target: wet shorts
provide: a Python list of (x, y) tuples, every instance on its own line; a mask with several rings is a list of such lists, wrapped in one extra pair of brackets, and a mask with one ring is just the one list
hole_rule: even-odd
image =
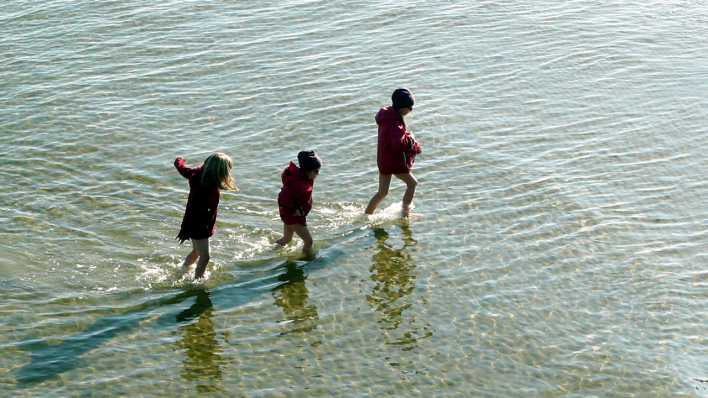
[(297, 224), (306, 225), (306, 216), (296, 216), (291, 213), (293, 213), (292, 209), (288, 209), (283, 207), (279, 207), (279, 212), (281, 220), (287, 225)]

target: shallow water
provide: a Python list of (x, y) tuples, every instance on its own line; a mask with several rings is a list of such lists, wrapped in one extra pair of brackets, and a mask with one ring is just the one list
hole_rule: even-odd
[[(705, 47), (708, 6), (692, 1), (446, 2), (342, 2), (336, 1), (238, 2), (50, 1), (41, 3), (9, 0), (0, 11), (0, 150), (3, 155), (0, 183), (0, 387), (14, 396), (297, 396), (708, 397), (708, 274), (705, 267), (708, 224), (704, 205), (708, 109), (708, 56)], [(178, 273), (186, 249), (175, 242), (188, 189), (171, 164), (179, 154), (195, 165), (216, 149), (233, 155), (239, 192), (223, 194), (208, 281), (195, 285)], [(398, 85), (410, 87), (418, 101), (407, 122), (424, 147), (417, 164), (416, 220), (401, 222), (396, 215), (403, 184), (395, 183), (379, 217), (369, 221), (360, 216), (376, 185), (374, 114)], [(320, 253), (313, 262), (296, 260), (297, 245), (278, 251), (270, 244), (281, 231), (275, 203), (281, 169), (303, 148), (319, 151), (325, 164), (315, 186), (315, 206), (309, 221)]]

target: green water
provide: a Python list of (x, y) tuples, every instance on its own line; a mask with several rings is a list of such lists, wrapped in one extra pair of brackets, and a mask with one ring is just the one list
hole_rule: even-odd
[[(699, 2), (528, 2), (275, 2), (43, 2), (9, 0), (0, 10), (0, 252), (0, 394), (15, 397), (101, 396), (388, 397), (708, 397), (708, 274), (705, 266), (708, 225), (704, 202), (708, 113), (708, 56), (704, 49), (708, 8)], [(197, 285), (178, 273), (188, 249), (175, 241), (187, 196), (187, 185), (171, 165), (178, 154), (196, 165), (214, 150), (232, 155), (239, 192), (223, 194), (207, 281)], [(375, 113), (399, 85), (411, 88), (418, 100), (407, 124), (424, 146), (414, 170), (419, 182), (414, 205), (419, 217), (407, 222), (396, 217), (404, 186), (396, 181), (378, 216), (369, 221), (361, 213), (377, 186)], [(281, 251), (270, 244), (282, 232), (276, 204), (281, 170), (303, 149), (316, 149), (325, 163), (316, 182), (310, 224), (319, 255), (311, 262), (297, 260), (298, 242)]]

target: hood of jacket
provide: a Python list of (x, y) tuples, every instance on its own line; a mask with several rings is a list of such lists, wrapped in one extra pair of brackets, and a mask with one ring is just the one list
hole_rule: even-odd
[(310, 180), (308, 179), (306, 174), (291, 161), (288, 167), (283, 171), (282, 176), (282, 181), (284, 185), (289, 185), (297, 183), (309, 183)]
[(375, 117), (376, 122), (380, 125), (386, 123), (399, 122), (403, 122), (403, 119), (399, 112), (392, 107), (387, 106), (380, 109), (377, 113)]

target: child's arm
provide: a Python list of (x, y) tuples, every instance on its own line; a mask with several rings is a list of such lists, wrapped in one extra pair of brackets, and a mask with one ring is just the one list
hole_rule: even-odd
[(389, 136), (391, 140), (390, 143), (392, 149), (405, 155), (411, 154), (416, 155), (421, 153), (422, 149), (420, 145), (412, 134), (407, 129), (404, 123), (397, 122), (397, 123), (391, 125)]
[(408, 133), (403, 136), (403, 142), (404, 152), (408, 153), (419, 154), (422, 152), (422, 148), (413, 135)]
[(190, 178), (193, 173), (193, 169), (189, 167), (186, 166), (186, 162), (185, 159), (181, 157), (177, 157), (174, 162), (175, 167), (181, 175), (185, 178)]
[(311, 209), (312, 205), (311, 199), (312, 195), (312, 191), (304, 186), (300, 186), (294, 190), (294, 194), (291, 205), (294, 210), (293, 215), (298, 216), (306, 216)]
[(391, 151), (395, 153), (405, 153), (410, 152), (411, 147), (412, 148), (415, 141), (412, 136), (407, 130), (403, 123), (395, 123), (390, 125), (388, 131), (388, 146)]

